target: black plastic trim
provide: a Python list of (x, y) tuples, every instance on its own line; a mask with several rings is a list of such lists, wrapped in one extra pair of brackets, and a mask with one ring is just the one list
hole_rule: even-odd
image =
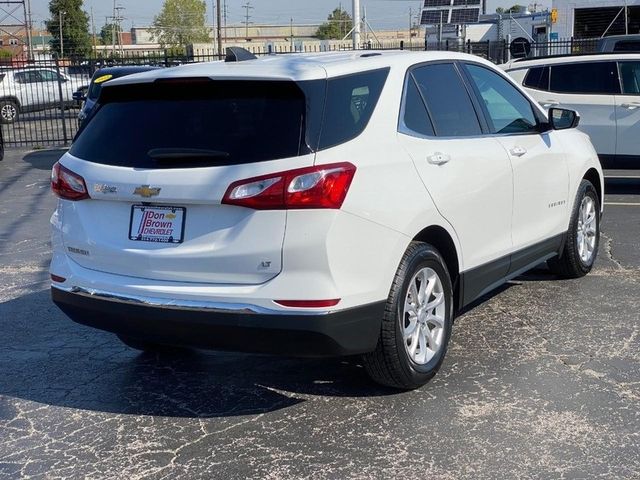
[(183, 309), (170, 309), (125, 303), (90, 297), (63, 291), (54, 287), (51, 292), (53, 301), (71, 320), (84, 325), (154, 343), (233, 351), (278, 354), (305, 357), (327, 357), (359, 354), (373, 351), (377, 343), (386, 301), (378, 302), (323, 315), (298, 315), (294, 314), (272, 315), (237, 312), (222, 313)]
[(541, 263), (562, 253), (567, 233), (563, 233), (485, 264), (461, 273), (461, 308), (467, 306), (483, 295)]

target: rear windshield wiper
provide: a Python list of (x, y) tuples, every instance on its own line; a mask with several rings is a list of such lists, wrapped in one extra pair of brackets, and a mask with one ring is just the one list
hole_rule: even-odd
[(166, 160), (166, 161), (186, 159), (193, 160), (203, 159), (226, 158), (231, 155), (227, 152), (215, 150), (182, 148), (158, 148), (147, 151), (147, 155), (151, 158), (158, 161)]

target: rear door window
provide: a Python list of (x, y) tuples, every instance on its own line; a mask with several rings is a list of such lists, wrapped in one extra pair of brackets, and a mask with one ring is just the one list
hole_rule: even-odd
[(140, 168), (177, 168), (240, 164), (292, 157), (309, 152), (304, 134), (306, 111), (305, 97), (301, 89), (293, 82), (263, 81), (211, 81), (207, 79), (187, 80), (107, 87), (102, 90), (99, 108), (76, 139), (70, 151), (72, 155), (95, 163)]
[(422, 66), (411, 70), (418, 87), (424, 98), (437, 136), (452, 137), (481, 135), (482, 131), (477, 115), (468, 92), (460, 75), (452, 63), (442, 63)]
[(615, 62), (582, 62), (568, 64), (551, 66), (550, 85), (550, 90), (554, 92), (574, 94), (615, 94), (620, 93), (620, 88), (617, 71), (617, 66)]

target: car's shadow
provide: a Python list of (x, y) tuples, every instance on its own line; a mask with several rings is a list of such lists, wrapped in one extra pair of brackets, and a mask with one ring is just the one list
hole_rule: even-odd
[[(357, 359), (302, 359), (217, 352), (190, 351), (186, 350), (160, 354), (140, 354), (123, 346), (115, 336), (75, 324), (66, 318), (50, 301), (48, 290), (16, 298), (0, 305), (0, 329), (5, 333), (0, 339), (0, 369), (3, 379), (0, 383), (0, 396), (8, 396), (49, 405), (111, 413), (177, 417), (214, 417), (244, 415), (268, 412), (288, 407), (304, 401), (307, 396), (331, 396), (368, 397), (394, 394), (398, 391), (379, 387), (370, 381)], [(15, 412), (3, 412), (0, 401), (0, 418), (11, 418)]]
[(23, 157), (23, 161), (30, 164), (33, 168), (41, 170), (51, 170), (53, 164), (63, 156), (67, 149), (49, 149), (45, 150), (40, 150), (29, 153)]
[(605, 178), (605, 191), (607, 195), (640, 195), (640, 180), (636, 178), (626, 178), (621, 177), (617, 178)]

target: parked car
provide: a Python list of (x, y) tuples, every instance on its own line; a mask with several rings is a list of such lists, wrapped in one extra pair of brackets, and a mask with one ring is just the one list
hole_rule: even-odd
[(5, 70), (0, 72), (0, 122), (7, 124), (16, 122), (22, 113), (45, 110), (51, 108), (59, 108), (62, 103), (65, 107), (73, 104), (72, 94), (80, 85), (81, 80), (59, 73), (55, 69), (39, 68), (26, 68), (17, 70)]
[(601, 168), (588, 136), (574, 128), (579, 119), (573, 110), (551, 109), (548, 115), (505, 74), (479, 57), (448, 52), (376, 52), (369, 51), (275, 56), (238, 62), (189, 65), (114, 80), (104, 85), (97, 109), (69, 150), (52, 169), (52, 190), (60, 199), (51, 221), (53, 229), (52, 292), (54, 302), (74, 321), (116, 333), (126, 345), (149, 351), (166, 344), (306, 356), (363, 354), (364, 364), (371, 377), (383, 384), (405, 389), (420, 387), (436, 374), (445, 356), (455, 314), (504, 282), (545, 261), (563, 277), (580, 277), (590, 272), (597, 255), (604, 183)]
[(74, 99), (81, 103), (81, 108), (78, 117), (79, 124), (81, 124), (90, 114), (96, 103), (103, 85), (107, 81), (129, 75), (158, 69), (161, 67), (141, 66), (119, 66), (117, 67), (106, 67), (97, 70), (92, 77), (90, 85), (81, 87), (74, 95)]
[(605, 37), (598, 39), (597, 50), (599, 52), (635, 52), (640, 53), (640, 35), (636, 34), (634, 35), (618, 35)]
[(560, 107), (577, 110), (581, 116), (580, 129), (589, 135), (598, 154), (604, 168), (640, 168), (640, 54), (601, 54), (551, 57), (527, 60), (516, 60), (503, 67), (517, 82), (524, 86), (529, 94), (545, 108)]

